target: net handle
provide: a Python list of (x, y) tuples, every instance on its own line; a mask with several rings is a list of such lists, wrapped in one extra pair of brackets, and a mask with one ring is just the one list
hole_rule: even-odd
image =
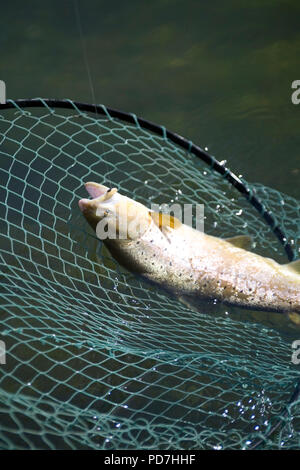
[(283, 231), (278, 225), (275, 219), (260, 200), (253, 193), (247, 185), (228, 168), (221, 164), (217, 159), (201, 148), (176, 133), (169, 131), (164, 127), (130, 113), (100, 105), (77, 102), (70, 100), (34, 98), (30, 99), (7, 100), (6, 103), (0, 104), (0, 110), (12, 108), (17, 108), (18, 110), (29, 107), (42, 107), (72, 109), (77, 111), (94, 113), (105, 116), (118, 119), (150, 131), (174, 143), (199, 158), (227, 180), (233, 186), (238, 190), (259, 213), (270, 227), (277, 238), (283, 246), (289, 261), (293, 261), (297, 257), (295, 252)]

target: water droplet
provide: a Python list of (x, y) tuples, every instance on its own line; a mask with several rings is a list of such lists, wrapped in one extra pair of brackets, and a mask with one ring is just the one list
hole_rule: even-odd
[(218, 444), (212, 447), (216, 450), (221, 450), (222, 449), (222, 445), (220, 444)]

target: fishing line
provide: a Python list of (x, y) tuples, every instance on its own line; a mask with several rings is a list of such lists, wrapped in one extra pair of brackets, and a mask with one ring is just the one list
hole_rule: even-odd
[[(74, 9), (75, 13), (76, 21), (79, 34), (82, 51), (84, 63), (86, 70), (88, 81), (89, 87), (91, 92), (92, 102), (95, 108), (95, 113), (97, 117), (99, 116), (98, 112), (98, 108), (97, 106), (95, 90), (92, 77), (91, 69), (89, 63), (87, 52), (86, 43), (83, 30), (79, 9), (78, 0), (73, 0)], [(102, 147), (102, 153), (104, 153), (104, 146), (102, 141), (100, 138), (102, 132), (100, 132), (98, 137), (98, 141)], [(108, 171), (108, 166), (104, 159), (105, 170)], [(97, 120), (97, 123), (99, 127), (99, 132), (101, 131), (101, 127)], [(105, 184), (105, 182), (102, 183)]]
[[(91, 71), (89, 64), (87, 53), (85, 40), (83, 32), (83, 29), (80, 16), (78, 1), (77, 0), (73, 0), (76, 20), (79, 33), (82, 50), (84, 61), (85, 66), (88, 78), (88, 81), (91, 92), (92, 97), (92, 101), (96, 106), (96, 102), (95, 91), (92, 78)], [(97, 113), (97, 109), (95, 105), (96, 115)]]

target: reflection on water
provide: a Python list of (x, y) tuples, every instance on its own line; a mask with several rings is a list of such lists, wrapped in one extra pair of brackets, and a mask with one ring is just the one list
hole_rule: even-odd
[[(87, 4), (78, 1), (85, 48), (96, 101), (134, 113), (159, 123), (209, 149), (220, 160), (226, 158), (230, 167), (250, 181), (259, 182), (299, 198), (299, 131), (300, 107), (291, 103), (291, 82), (299, 77), (298, 57), (299, 45), (299, 2), (250, 1), (206, 2), (154, 0), (150, 5), (136, 0), (129, 2), (116, 1), (109, 5), (106, 1), (90, 0)], [(50, 3), (33, 2), (25, 7), (21, 0), (1, 6), (2, 15), (7, 19), (2, 26), (0, 36), (2, 43), (2, 79), (6, 80), (8, 98), (15, 98), (40, 96), (66, 98), (89, 102), (93, 101), (74, 9), (72, 2), (62, 3), (57, 0)]]

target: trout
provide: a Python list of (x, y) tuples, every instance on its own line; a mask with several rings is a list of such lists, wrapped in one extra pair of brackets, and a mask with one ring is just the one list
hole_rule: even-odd
[(228, 305), (257, 310), (285, 313), (296, 323), (300, 325), (300, 260), (282, 265), (270, 258), (263, 257), (248, 250), (252, 238), (244, 235), (223, 239), (208, 235), (182, 223), (176, 218), (170, 215), (152, 211), (142, 204), (119, 193), (116, 188), (111, 188), (90, 181), (84, 186), (92, 199), (80, 199), (79, 207), (88, 222), (116, 260), (127, 269), (160, 286), (181, 299), (188, 297), (204, 300), (214, 300)]

